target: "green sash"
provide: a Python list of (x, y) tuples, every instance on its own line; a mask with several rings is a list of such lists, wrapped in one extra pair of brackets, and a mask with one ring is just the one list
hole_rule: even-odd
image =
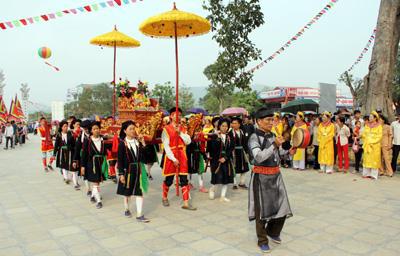
[(146, 171), (145, 164), (141, 162), (140, 163), (140, 169), (141, 173), (140, 180), (140, 187), (143, 192), (146, 193), (148, 192), (149, 183), (147, 173), (147, 169)]
[(202, 154), (200, 154), (199, 163), (199, 175), (203, 174), (205, 171), (204, 159)]

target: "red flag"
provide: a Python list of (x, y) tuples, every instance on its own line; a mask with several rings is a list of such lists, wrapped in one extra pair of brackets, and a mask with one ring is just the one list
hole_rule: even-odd
[(41, 15), (42, 19), (46, 21), (48, 21), (49, 17), (48, 19), (47, 15)]
[(120, 6), (121, 6), (121, 0), (113, 0)]
[(85, 7), (83, 8), (89, 12), (91, 12), (91, 8), (88, 4), (87, 6), (83, 6)]
[(112, 151), (113, 153), (117, 153), (118, 152), (119, 140), (117, 135), (115, 134), (112, 141)]
[(10, 110), (10, 116), (12, 116), (18, 119), (20, 119), (24, 118), (24, 115), (21, 104), (16, 95), (15, 98), (16, 99), (12, 101), (12, 106)]
[(9, 111), (9, 115), (11, 115), (12, 112), (14, 107), (14, 100), (12, 99)]
[(25, 27), (27, 25), (27, 21), (24, 19), (20, 19), (20, 21)]
[(4, 30), (6, 29), (6, 27), (4, 23), (0, 23), (0, 28)]

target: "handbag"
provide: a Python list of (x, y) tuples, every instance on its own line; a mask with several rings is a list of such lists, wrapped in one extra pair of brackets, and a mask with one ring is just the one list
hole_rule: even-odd
[(352, 149), (354, 153), (358, 153), (359, 149), (359, 145), (357, 143), (353, 143), (352, 148)]

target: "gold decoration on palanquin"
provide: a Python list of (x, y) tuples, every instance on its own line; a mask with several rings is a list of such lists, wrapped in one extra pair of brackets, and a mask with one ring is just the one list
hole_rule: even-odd
[(144, 136), (145, 140), (149, 141), (153, 140), (155, 136), (157, 131), (161, 124), (163, 112), (157, 112), (156, 114), (150, 115), (145, 119), (140, 120), (136, 120), (137, 127), (136, 128), (136, 133)]
[(195, 132), (199, 132), (202, 124), (203, 118), (203, 114), (201, 113), (197, 113), (199, 114), (194, 114), (189, 118), (188, 125), (188, 136), (189, 134), (192, 138), (194, 136)]

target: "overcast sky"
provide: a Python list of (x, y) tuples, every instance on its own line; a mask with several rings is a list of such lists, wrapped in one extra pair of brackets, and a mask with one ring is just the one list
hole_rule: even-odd
[[(142, 35), (138, 29), (140, 23), (148, 17), (171, 9), (173, 0), (144, 0), (135, 4), (126, 5), (121, 8), (105, 8), (96, 12), (73, 15), (14, 29), (0, 30), (0, 67), (6, 75), (5, 97), (8, 105), (11, 96), (18, 92), (21, 83), (28, 83), (31, 89), (31, 101), (49, 105), (52, 100), (65, 100), (67, 89), (83, 83), (98, 83), (104, 81), (112, 81), (112, 49), (90, 45), (89, 40), (93, 37), (112, 30), (115, 23), (120, 31), (139, 40), (143, 45), (139, 48), (118, 50), (117, 75), (123, 78), (127, 77), (132, 81), (139, 79), (146, 80), (151, 84), (174, 80), (174, 45), (172, 40), (150, 38)], [(261, 84), (269, 86), (307, 86), (316, 87), (319, 82), (336, 83), (339, 75), (354, 62), (364, 47), (375, 26), (379, 9), (379, 0), (341, 0), (288, 49), (274, 60), (255, 73), (254, 84)], [(267, 58), (303, 27), (308, 21), (329, 2), (325, 0), (261, 0), (266, 23), (252, 34), (252, 39), (262, 51), (263, 58)], [(212, 39), (212, 33), (204, 36), (180, 40), (181, 82), (189, 86), (205, 86), (209, 84), (203, 73), (204, 68), (215, 61), (219, 48)], [(39, 0), (3, 1), (0, 11), (1, 22), (35, 16), (100, 2), (99, 0)], [(202, 9), (200, 0), (176, 0), (179, 9), (207, 16), (206, 12)], [(41, 45), (51, 48), (53, 55), (49, 61), (60, 68), (61, 72), (55, 72), (38, 57), (37, 50)], [(370, 58), (370, 52), (354, 71), (355, 77), (363, 77), (366, 73)]]

